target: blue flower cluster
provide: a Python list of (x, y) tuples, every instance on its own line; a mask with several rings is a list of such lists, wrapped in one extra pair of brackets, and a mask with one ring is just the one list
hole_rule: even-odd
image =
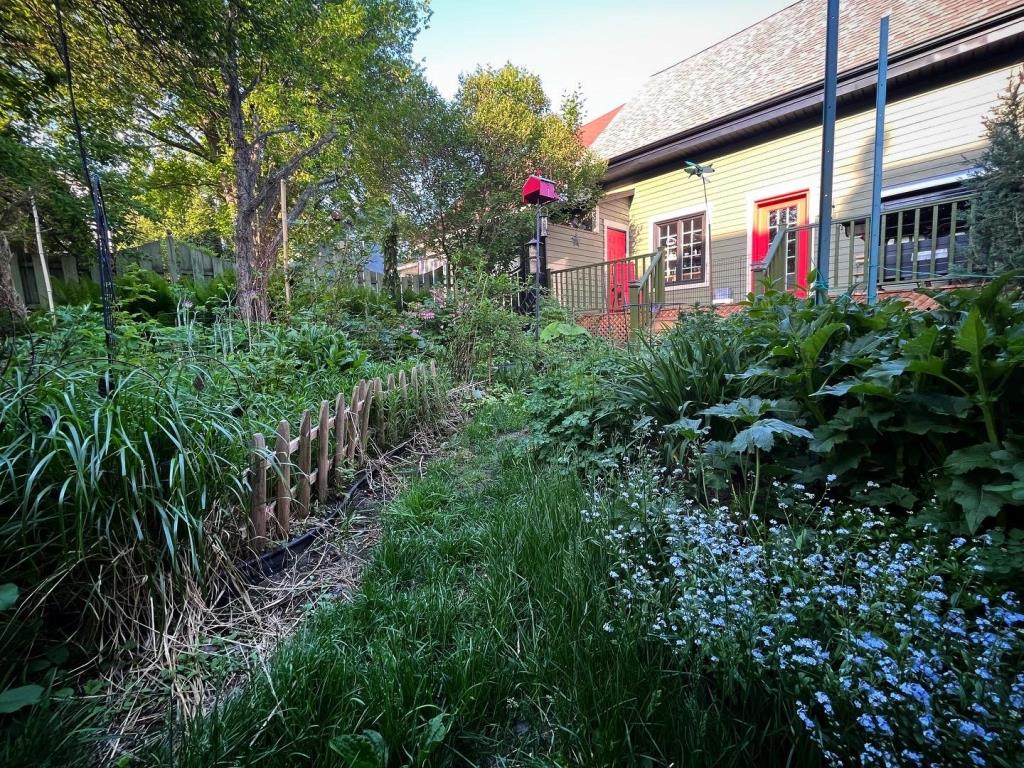
[[(1015, 593), (990, 594), (985, 591), (983, 559), (989, 540), (944, 539), (934, 532), (911, 531), (882, 510), (831, 505), (792, 486), (774, 489), (786, 501), (776, 507), (784, 521), (755, 517), (712, 499), (701, 503), (672, 491), (672, 479), (659, 470), (642, 464), (627, 468), (624, 479), (595, 496), (589, 517), (620, 559), (609, 577), (622, 610), (650, 614), (652, 635), (711, 668), (729, 667), (774, 687), (798, 726), (807, 730), (829, 764), (875, 766), (1024, 765), (1024, 616)], [(814, 525), (788, 521), (814, 519)]]

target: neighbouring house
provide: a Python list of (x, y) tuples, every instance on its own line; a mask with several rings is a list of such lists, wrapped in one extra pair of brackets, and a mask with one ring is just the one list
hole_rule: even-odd
[[(548, 284), (563, 304), (585, 315), (629, 307), (629, 284), (651, 291), (657, 310), (714, 304), (732, 307), (754, 289), (764, 272), (800, 295), (806, 291), (815, 251), (820, 182), (826, 1), (802, 0), (654, 75), (626, 104), (585, 126), (581, 137), (608, 162), (603, 196), (593, 217), (582, 226), (549, 225), (547, 243)], [(864, 290), (869, 232), (879, 20), (888, 12), (891, 19), (880, 242), (879, 295), (960, 278), (971, 273), (970, 195), (963, 186), (985, 145), (985, 121), (1024, 60), (1024, 0), (842, 0), (840, 14), (838, 99), (829, 280), (832, 291)], [(714, 168), (702, 180), (687, 163)], [(653, 269), (651, 254), (660, 249), (663, 257)], [(648, 283), (660, 273), (664, 276), (655, 291)]]

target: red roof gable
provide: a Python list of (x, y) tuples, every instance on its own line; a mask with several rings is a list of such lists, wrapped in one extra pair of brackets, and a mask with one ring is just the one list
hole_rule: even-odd
[(580, 127), (578, 135), (580, 141), (585, 147), (590, 147), (601, 133), (618, 113), (624, 105), (620, 105)]

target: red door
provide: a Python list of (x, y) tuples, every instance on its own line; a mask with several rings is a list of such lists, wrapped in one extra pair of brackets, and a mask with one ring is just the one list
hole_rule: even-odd
[(609, 263), (608, 283), (609, 287), (609, 311), (623, 308), (628, 303), (629, 287), (629, 282), (635, 278), (635, 268), (633, 262), (625, 262), (627, 247), (627, 235), (626, 231), (606, 226), (606, 259)]
[[(799, 226), (807, 223), (807, 191), (803, 191), (756, 202), (754, 227), (752, 263), (757, 263), (764, 259), (775, 236), (783, 226)], [(807, 279), (810, 266), (810, 252), (808, 230), (802, 230), (788, 238), (783, 244), (782, 250), (776, 254), (775, 259), (785, 259), (785, 277), (783, 289), (794, 292), (801, 299), (807, 295)]]

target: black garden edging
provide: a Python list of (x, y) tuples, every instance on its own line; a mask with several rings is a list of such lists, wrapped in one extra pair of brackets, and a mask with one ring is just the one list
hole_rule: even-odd
[[(238, 570), (247, 583), (254, 584), (263, 579), (280, 572), (291, 562), (304, 552), (322, 533), (321, 528), (313, 528), (270, 550), (239, 564)], [(333, 513), (321, 519), (328, 523), (336, 520), (340, 513), (349, 509), (357, 492), (366, 481), (367, 477), (366, 469), (361, 471), (337, 504), (333, 505)]]

